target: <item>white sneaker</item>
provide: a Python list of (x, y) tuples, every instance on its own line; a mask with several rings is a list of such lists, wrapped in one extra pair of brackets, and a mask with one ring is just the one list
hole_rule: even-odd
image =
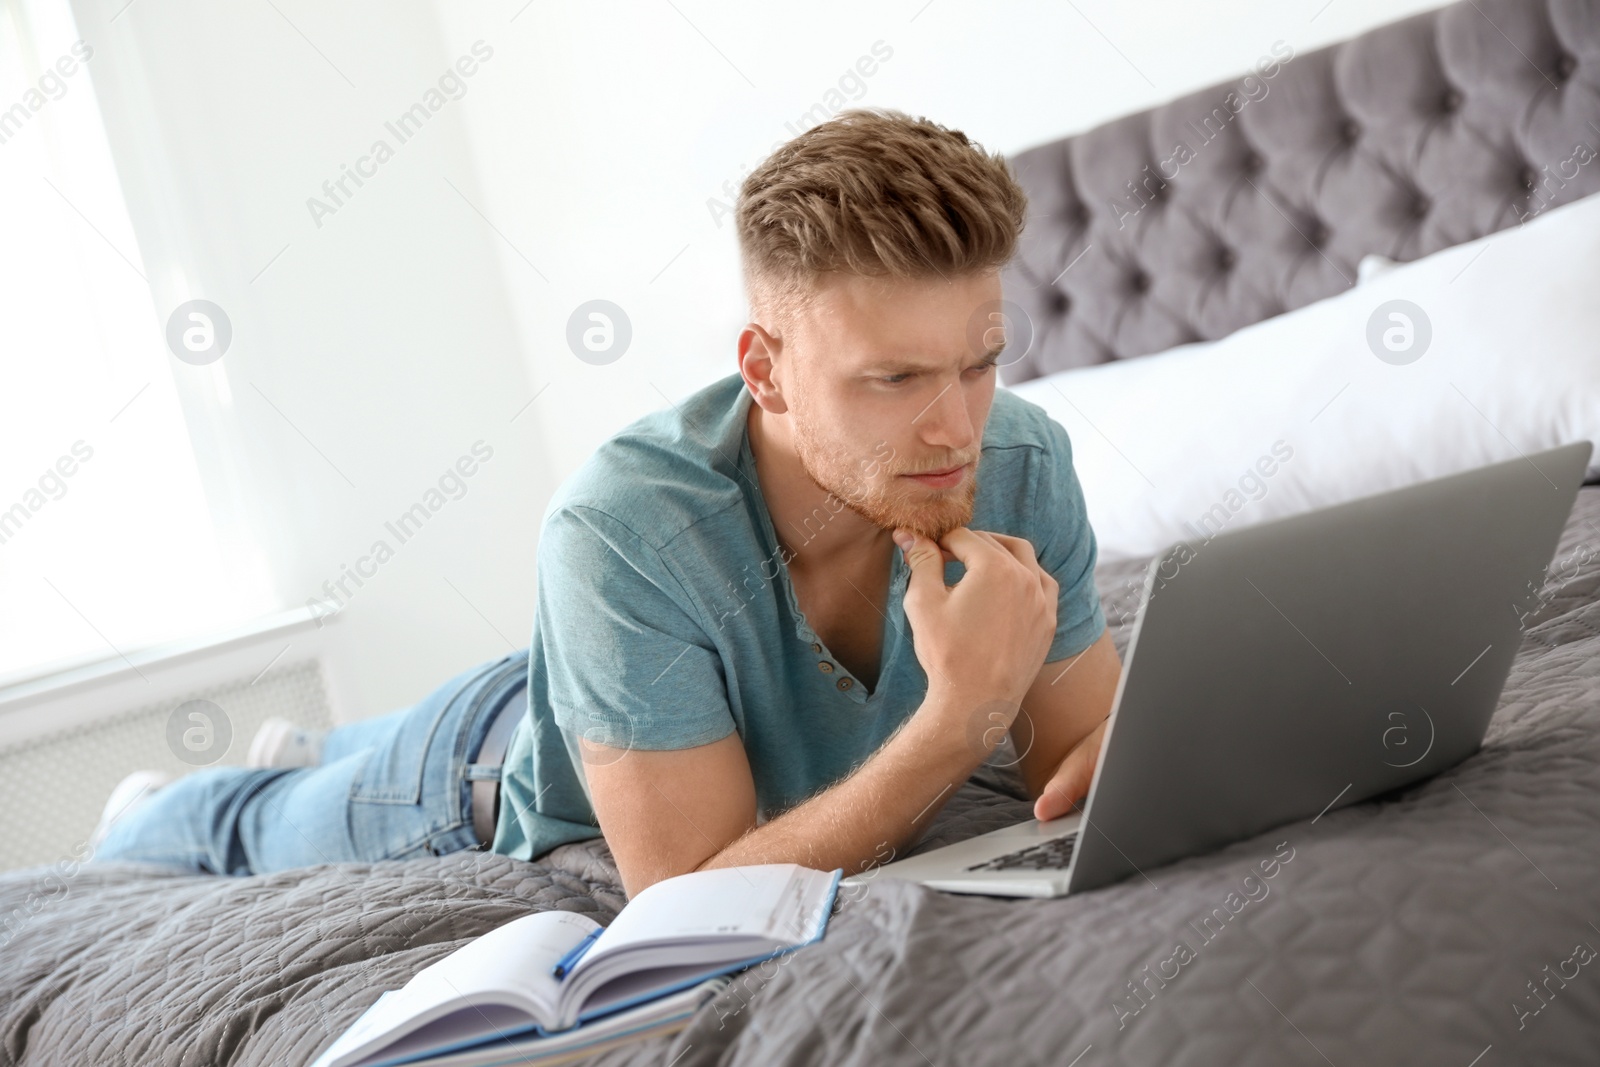
[(91, 850), (97, 850), (114, 824), (147, 800), (152, 793), (173, 781), (173, 776), (164, 772), (147, 770), (130, 773), (114, 787), (105, 805), (98, 823), (90, 839)]
[(284, 718), (274, 717), (265, 721), (256, 733), (246, 756), (246, 765), (255, 768), (286, 768), (315, 766), (320, 763), (322, 743), (327, 731), (309, 731)]

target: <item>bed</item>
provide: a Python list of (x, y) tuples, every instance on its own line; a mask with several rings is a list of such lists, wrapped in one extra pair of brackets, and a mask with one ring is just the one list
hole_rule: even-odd
[[(1082, 1064), (1600, 1063), (1600, 486), (1580, 490), (1543, 587), (1524, 610), (1522, 645), (1482, 750), (1449, 773), (1377, 800), (1337, 810), (1083, 896), (1045, 902), (959, 897), (881, 878), (845, 895), (823, 943), (737, 979), (681, 1032), (599, 1055), (607, 1065), (1027, 1063)], [(1238, 81), (1022, 154), (1013, 161), (1032, 199), (1029, 233), (1006, 290), (1035, 324), (1034, 343), (1006, 369), (1009, 382), (1140, 358), (1186, 342), (1215, 339), (1353, 286), (1362, 255), (1411, 260), (1518, 224), (1542, 195), (1538, 159), (1561, 158), (1600, 116), (1600, 3), (1514, 4), (1469, 0), (1282, 63), (1264, 94), (1127, 222), (1124, 184), (1157, 159), (1158, 131), (1209, 113)], [(530, 864), (484, 853), (223, 879), (78, 859), (0, 876), (0, 1064), (309, 1064), (383, 991), (481, 933), (529, 912), (558, 907), (607, 920), (624, 903), (617, 872), (602, 841), (564, 846)], [(926, 849), (1027, 817), (1015, 777), (990, 766), (952, 798), (919, 847)], [(1095, 576), (1116, 645), (1126, 653), (1145, 556), (1104, 559)], [(1546, 190), (1554, 207), (1600, 189), (1600, 165)]]
[[(594, 1062), (619, 1065), (1023, 1063), (1332, 1064), (1468, 1064), (1492, 1045), (1493, 1063), (1592, 1064), (1600, 1053), (1600, 962), (1572, 965), (1575, 945), (1600, 946), (1600, 559), (1600, 487), (1581, 490), (1541, 607), (1527, 618), (1525, 638), (1482, 752), (1451, 772), (1391, 797), (1343, 809), (1095, 893), (1048, 902), (955, 897), (884, 879), (846, 897), (823, 942), (766, 971), (748, 971), (679, 1034), (603, 1054)], [(373, 865), (328, 865), (236, 880), (179, 875), (127, 864), (45, 868), (0, 875), (0, 909), (15, 919), (0, 954), (0, 1061), (22, 1065), (307, 1064), (383, 991), (475, 936), (531, 911), (559, 907), (607, 920), (624, 900), (603, 842), (564, 846), (533, 864), (481, 852)], [(1027, 817), (1028, 806), (1000, 772), (985, 772), (953, 798), (921, 847), (931, 847)], [(1098, 575), (1114, 639), (1123, 651), (1133, 622), (1124, 589), (1138, 562), (1106, 565)], [(1274, 878), (1225, 923), (1215, 917), (1263, 860), (1289, 855)], [(1528, 984), (1574, 968), (1536, 999)], [(1182, 941), (1195, 958), (1163, 967)]]

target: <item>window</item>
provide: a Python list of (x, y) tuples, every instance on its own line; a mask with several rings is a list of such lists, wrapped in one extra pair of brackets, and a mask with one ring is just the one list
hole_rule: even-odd
[[(122, 195), (93, 89), (94, 43), (80, 39), (68, 4), (46, 0), (0, 0), (0, 267), (0, 684), (77, 663), (113, 658), (173, 638), (195, 636), (266, 614), (278, 606), (248, 539), (217, 521), (206, 499), (158, 316)], [(226, 404), (226, 381), (218, 375), (215, 389)]]

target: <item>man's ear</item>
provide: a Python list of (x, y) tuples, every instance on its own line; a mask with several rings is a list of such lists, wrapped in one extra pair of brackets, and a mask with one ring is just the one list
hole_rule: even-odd
[(755, 402), (765, 411), (772, 414), (783, 414), (787, 412), (787, 404), (782, 394), (781, 387), (775, 378), (776, 360), (782, 349), (782, 339), (774, 336), (759, 323), (751, 322), (746, 324), (739, 337), (738, 354), (740, 372)]

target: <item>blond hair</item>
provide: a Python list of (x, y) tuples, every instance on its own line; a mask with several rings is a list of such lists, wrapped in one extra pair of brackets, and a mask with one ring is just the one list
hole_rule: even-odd
[(831, 273), (916, 279), (971, 274), (999, 268), (1011, 258), (1024, 224), (1027, 200), (1006, 162), (957, 131), (892, 109), (849, 109), (781, 146), (743, 182), (735, 212), (745, 284), (752, 310), (785, 317), (808, 302), (822, 276)]

